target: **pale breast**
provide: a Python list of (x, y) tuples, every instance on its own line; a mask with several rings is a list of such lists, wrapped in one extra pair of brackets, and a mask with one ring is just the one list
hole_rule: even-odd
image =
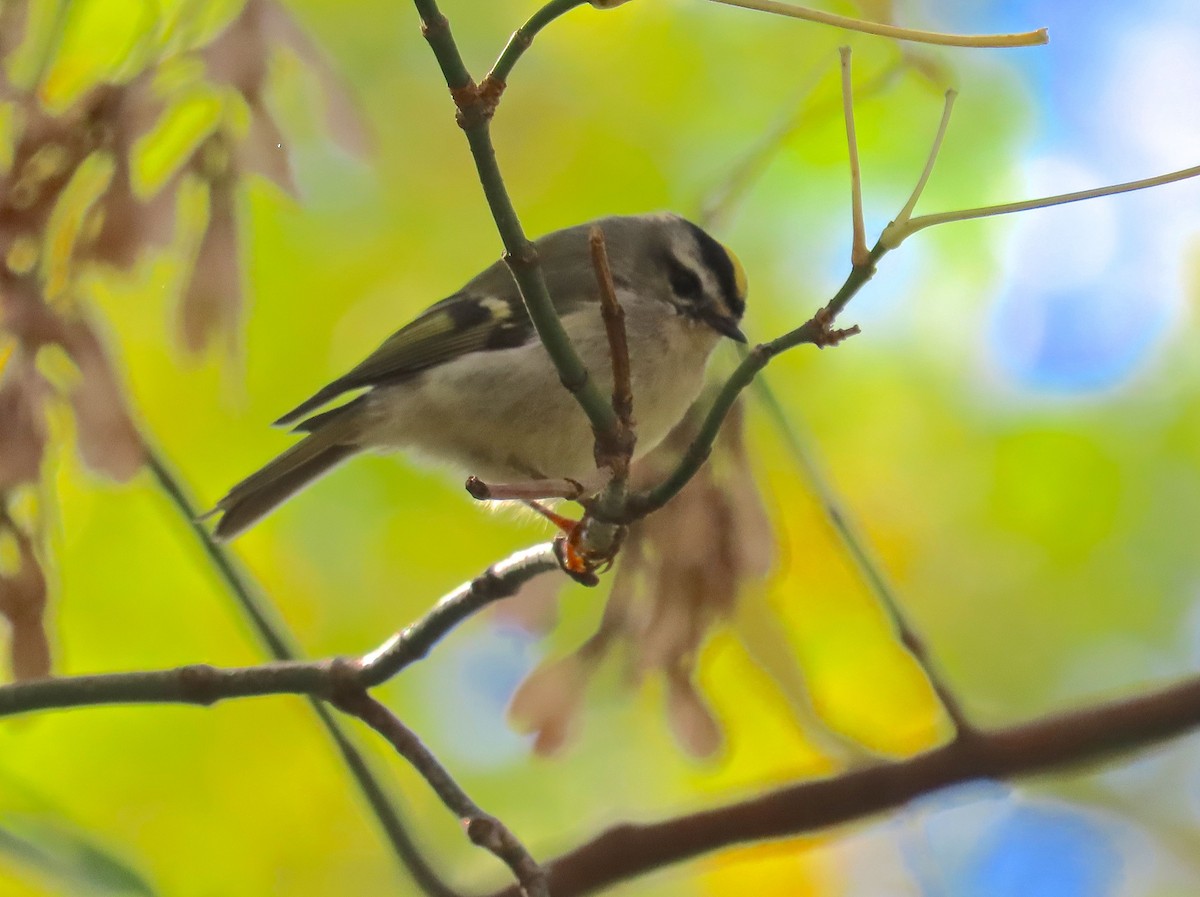
[[(377, 448), (409, 450), (496, 483), (544, 477), (567, 477), (589, 484), (598, 482), (593, 455), (594, 439), (588, 419), (565, 388), (540, 342), (517, 348), (480, 352), (440, 366), (396, 385), (378, 388), (371, 393), (365, 441)], [(637, 301), (622, 297), (629, 340), (638, 456), (657, 445), (700, 393), (706, 361), (719, 337), (710, 327), (678, 316), (664, 303)], [(608, 344), (596, 305), (563, 316), (563, 325), (605, 396), (611, 395), (612, 381)]]

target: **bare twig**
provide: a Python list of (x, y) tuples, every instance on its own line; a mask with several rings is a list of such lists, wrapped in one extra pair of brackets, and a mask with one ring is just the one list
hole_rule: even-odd
[(474, 475), (466, 480), (465, 488), (473, 498), (483, 501), (502, 501), (515, 500), (522, 501), (555, 499), (576, 500), (582, 497), (586, 491), (580, 483), (569, 479), (537, 480), (520, 483), (488, 484)]
[(856, 19), (772, 0), (712, 0), (712, 2), (830, 25), (848, 30), (901, 40), (945, 46), (1007, 48), (1038, 45), (1048, 43), (1048, 34), (1045, 28), (1030, 32), (1005, 34), (957, 35), (906, 28)]
[(950, 89), (946, 91), (941, 119), (925, 165), (910, 197), (898, 215), (885, 231), (891, 228), (907, 226), (917, 203), (931, 175), (947, 130), (956, 97), (957, 91)]
[(866, 245), (862, 200), (861, 173), (855, 129), (851, 67), (851, 49), (847, 45), (839, 48), (844, 120), (846, 130), (850, 170), (852, 209), (852, 238), (851, 261), (856, 268), (866, 262), (869, 252)]
[(359, 687), (335, 690), (332, 700), (339, 709), (358, 718), (382, 735), (413, 767), (427, 782), (446, 806), (459, 817), (471, 842), (493, 853), (510, 868), (522, 893), (528, 897), (549, 897), (545, 873), (513, 833), (496, 818), (484, 812), (466, 793), (434, 755), (406, 725), (386, 707)]
[(804, 438), (788, 417), (766, 378), (760, 375), (754, 383), (755, 391), (780, 431), (795, 462), (824, 512), (824, 516), (851, 558), (859, 575), (874, 594), (889, 617), (900, 641), (920, 664), (958, 735), (973, 730), (956, 695), (940, 674), (917, 630), (908, 619), (898, 596), (864, 535), (860, 532), (843, 500), (824, 474), (808, 439)]
[(551, 543), (547, 543), (516, 552), (508, 558), (491, 566), (480, 576), (443, 597), (418, 621), (395, 635), (377, 649), (362, 658), (362, 686), (372, 687), (392, 677), (409, 664), (423, 657), (435, 643), (466, 618), (486, 605), (513, 596), (522, 585), (537, 576), (555, 570), (558, 566)]
[[(211, 564), (272, 658), (278, 661), (292, 661), (300, 657), (293, 638), (272, 606), (257, 593), (220, 545), (215, 542), (207, 529), (199, 524), (199, 512), (160, 454), (143, 438), (143, 449), (147, 465), (159, 487), (191, 530)], [(460, 897), (436, 873), (420, 851), (400, 815), (394, 798), (326, 706), (316, 698), (310, 698), (310, 703), (319, 721), (330, 737), (384, 832), (395, 855), (423, 892), (431, 897)]]
[(626, 479), (635, 444), (632, 416), (633, 408), (630, 361), (624, 311), (618, 300), (606, 249), (604, 234), (600, 226), (594, 225), (589, 234), (590, 253), (599, 289), (601, 313), (609, 345), (613, 380), (612, 405), (616, 419), (616, 426), (611, 432), (596, 433), (596, 458), (598, 466), (610, 468), (614, 478)]
[(35, 680), (0, 687), (0, 717), (44, 709), (112, 704), (163, 703), (211, 704), (226, 698), (288, 694), (328, 697), (335, 685), (374, 688), (426, 654), (436, 642), (458, 624), (485, 605), (512, 595), (523, 583), (540, 574), (557, 568), (551, 545), (545, 544), (521, 551), (488, 569), (484, 574), (443, 597), (424, 617), (360, 659), (338, 661), (338, 680), (333, 680), (334, 661), (284, 661), (239, 668), (218, 668), (206, 665), (192, 665), (173, 669)]
[[(1175, 738), (1200, 726), (1200, 676), (1133, 698), (1094, 705), (1003, 729), (985, 731), (903, 761), (881, 764), (821, 780), (790, 785), (744, 801), (653, 823), (620, 825), (545, 865), (553, 897), (576, 897), (692, 857), (737, 844), (804, 834), (870, 817), (946, 787), (975, 779), (1016, 779), (1087, 765)], [(492, 897), (513, 897), (511, 888)]]
[(1173, 172), (1120, 184), (1029, 200), (920, 216), (902, 223), (898, 221), (884, 230), (882, 239), (889, 249), (894, 248), (915, 232), (940, 224), (996, 216), (1105, 197), (1150, 188), (1200, 176), (1200, 165)]
[[(724, 419), (739, 394), (775, 356), (795, 346), (807, 343), (822, 347), (832, 345), (859, 331), (856, 327), (836, 331), (831, 326), (849, 301), (873, 275), (880, 259), (914, 232), (936, 224), (1022, 211), (1058, 204), (1091, 199), (1166, 184), (1200, 175), (1200, 166), (1155, 177), (1107, 187), (1033, 200), (896, 221), (884, 229), (878, 241), (862, 261), (854, 265), (838, 293), (810, 319), (799, 327), (767, 343), (760, 344), (748, 353), (721, 389), (697, 436), (683, 454), (676, 468), (658, 486), (629, 496), (622, 520), (633, 520), (656, 510), (678, 493), (706, 460)], [(955, 95), (949, 92), (931, 157), (920, 179), (927, 179), (943, 135)], [(916, 200), (910, 198), (908, 209)]]

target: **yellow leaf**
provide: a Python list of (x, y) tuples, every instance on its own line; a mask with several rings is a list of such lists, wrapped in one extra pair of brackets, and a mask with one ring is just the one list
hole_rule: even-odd
[(148, 0), (74, 0), (67, 9), (61, 41), (38, 90), (41, 101), (50, 112), (62, 112), (90, 89), (104, 82), (120, 82), (140, 69), (144, 61), (143, 52), (153, 40), (156, 23), (155, 6)]
[(47, 225), (42, 262), (42, 276), (46, 298), (53, 300), (60, 295), (70, 283), (72, 255), (81, 229), (90, 210), (107, 189), (111, 181), (115, 167), (114, 160), (108, 153), (97, 151), (81, 163), (60, 195)]
[(153, 196), (175, 175), (208, 136), (212, 134), (222, 117), (223, 103), (220, 96), (210, 90), (198, 90), (167, 107), (152, 129), (136, 141), (132, 149), (130, 158), (131, 180), (135, 195), (143, 199)]

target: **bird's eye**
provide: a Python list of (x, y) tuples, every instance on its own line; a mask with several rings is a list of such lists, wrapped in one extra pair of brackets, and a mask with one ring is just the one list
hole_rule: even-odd
[(699, 277), (693, 270), (677, 262), (672, 262), (668, 281), (674, 293), (681, 298), (693, 301), (701, 297), (702, 285)]

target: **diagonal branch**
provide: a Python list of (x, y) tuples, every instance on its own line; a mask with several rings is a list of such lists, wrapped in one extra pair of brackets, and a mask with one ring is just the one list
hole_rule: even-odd
[(391, 678), (411, 663), (424, 657), (437, 641), (465, 619), (488, 604), (513, 596), (525, 583), (539, 575), (559, 569), (551, 542), (516, 552), (508, 558), (489, 567), (484, 573), (440, 599), (420, 620), (394, 635), (385, 643), (362, 658), (361, 683), (364, 687), (373, 687)]
[[(974, 731), (941, 747), (900, 762), (884, 763), (821, 780), (790, 785), (745, 801), (650, 824), (620, 826), (550, 863), (546, 869), (553, 897), (573, 897), (694, 856), (736, 844), (801, 834), (870, 817), (951, 785), (979, 778), (1013, 779), (1091, 763), (1178, 737), (1200, 726), (1200, 675), (1132, 698), (1100, 703), (1007, 728)], [(344, 705), (373, 724), (414, 761), (440, 793), (448, 787), (445, 771), (430, 766), (405, 739), (413, 736), (388, 714), (384, 720), (370, 698), (350, 697), (367, 686), (363, 665), (357, 661), (343, 660), (225, 669), (201, 666), (171, 670), (43, 680), (0, 686), (0, 716), (40, 708), (147, 702), (213, 703), (227, 698), (286, 693), (315, 694)], [(501, 854), (534, 894), (538, 875), (515, 846), (481, 813), (472, 839)], [(468, 820), (476, 818), (473, 806), (452, 793), (447, 803)]]
[(876, 263), (887, 252), (886, 248), (877, 243), (864, 264), (853, 267), (845, 282), (832, 299), (801, 326), (771, 341), (757, 345), (748, 353), (720, 389), (695, 438), (685, 451), (677, 465), (661, 483), (647, 490), (629, 495), (626, 510), (629, 519), (637, 519), (662, 507), (682, 489), (706, 461), (726, 416), (739, 395), (776, 356), (799, 345), (812, 344), (820, 348), (835, 345), (858, 332), (857, 326), (842, 330), (832, 329), (832, 323), (848, 302), (874, 274)]
[(556, 19), (573, 9), (586, 4), (589, 0), (550, 0), (513, 33), (496, 62), (480, 84), (480, 90), (486, 101), (493, 110), (498, 103), (513, 69), (520, 58), (532, 44), (534, 39), (541, 30)]
[(852, 218), (852, 239), (851, 262), (856, 266), (864, 264), (868, 255), (866, 244), (862, 199), (861, 172), (855, 125), (851, 71), (851, 47), (844, 46), (839, 49), (844, 121), (846, 131), (849, 159), (851, 186)]
[[(490, 603), (511, 596), (524, 583), (542, 573), (557, 569), (551, 544), (544, 544), (517, 553), (441, 599), (425, 616), (365, 656), (356, 660), (282, 661), (240, 668), (221, 668), (200, 664), (162, 670), (41, 679), (0, 686), (0, 717), (45, 709), (120, 704), (177, 703), (208, 705), (228, 698), (291, 694), (329, 698), (335, 685), (369, 688), (379, 685), (422, 656), (445, 634), (476, 611)], [(334, 667), (338, 667), (338, 679), (334, 680)]]
[(360, 687), (335, 690), (332, 703), (344, 712), (357, 717), (387, 739), (427, 782), (446, 806), (459, 817), (471, 841), (492, 853), (509, 867), (525, 897), (549, 897), (545, 874), (524, 846), (503, 823), (480, 808), (466, 793), (434, 755), (406, 725), (386, 707)]
[[(904, 761), (881, 764), (821, 780), (790, 785), (738, 803), (647, 824), (623, 824), (546, 864), (553, 897), (577, 897), (692, 857), (737, 844), (804, 834), (871, 817), (948, 786), (981, 778), (1017, 779), (1095, 763), (1185, 734), (1200, 726), (1200, 676), (1136, 697), (1098, 704), (1003, 729), (983, 731)], [(513, 897), (512, 888), (491, 897)]]
[(888, 616), (901, 643), (920, 664), (958, 735), (971, 729), (971, 725), (956, 695), (941, 675), (918, 631), (908, 619), (899, 597), (870, 546), (866, 537), (858, 528), (849, 509), (823, 471), (809, 440), (805, 439), (789, 419), (777, 396), (765, 377), (759, 376), (754, 385), (757, 395), (781, 433), (788, 449), (813, 494), (823, 509), (825, 518), (849, 555), (860, 577), (866, 584)]
[[(143, 449), (147, 465), (159, 487), (190, 528), (213, 567), (271, 656), (279, 662), (298, 659), (299, 653), (285, 624), (278, 618), (270, 604), (258, 595), (222, 548), (199, 522), (199, 512), (158, 452), (143, 438)], [(460, 897), (436, 873), (422, 854), (400, 816), (394, 799), (342, 727), (323, 703), (314, 698), (309, 701), (321, 725), (327, 732), (360, 791), (370, 807), (401, 864), (429, 897)]]
[(550, 296), (535, 246), (526, 236), (501, 175), (490, 135), (490, 118), (494, 109), (470, 76), (452, 35), (449, 23), (434, 0), (413, 0), (422, 22), (422, 31), (435, 55), (457, 109), (457, 121), (465, 132), (481, 185), (505, 249), (505, 260), (517, 284), (537, 333), (555, 365), (563, 385), (576, 398), (595, 430), (608, 430), (614, 426), (614, 414), (567, 335)]

